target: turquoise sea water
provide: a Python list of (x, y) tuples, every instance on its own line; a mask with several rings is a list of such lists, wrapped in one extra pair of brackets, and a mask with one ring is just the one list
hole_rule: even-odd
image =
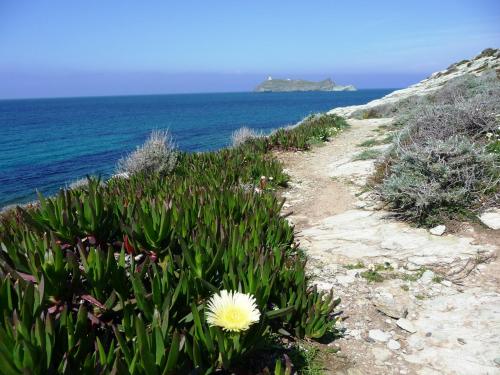
[(352, 92), (264, 93), (231, 93), (73, 98), (54, 99), (2, 100), (0, 106), (0, 207), (13, 203), (22, 203), (35, 199), (37, 189), (44, 194), (52, 194), (69, 183), (88, 174), (99, 175), (106, 179), (113, 173), (117, 160), (142, 144), (153, 129), (170, 129), (179, 148), (185, 151), (202, 151), (218, 149), (228, 145), (231, 133), (236, 129), (245, 126), (268, 132), (275, 128), (295, 123), (309, 114), (326, 111), (335, 107), (365, 103), (390, 93), (392, 89), (377, 89)]

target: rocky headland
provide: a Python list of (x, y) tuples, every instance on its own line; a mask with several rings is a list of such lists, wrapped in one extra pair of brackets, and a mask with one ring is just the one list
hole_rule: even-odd
[(356, 88), (352, 85), (342, 86), (337, 84), (329, 78), (318, 82), (309, 81), (297, 79), (276, 79), (269, 76), (267, 79), (257, 86), (254, 90), (256, 92), (286, 92), (309, 91), (356, 91)]

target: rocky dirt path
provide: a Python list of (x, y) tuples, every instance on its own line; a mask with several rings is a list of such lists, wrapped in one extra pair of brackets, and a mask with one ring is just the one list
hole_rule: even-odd
[[(454, 234), (432, 235), (427, 230), (415, 228), (390, 218), (390, 213), (382, 209), (381, 205), (366, 188), (366, 180), (374, 169), (374, 160), (352, 161), (364, 148), (357, 145), (374, 137), (381, 140), (387, 135), (381, 129), (390, 125), (391, 119), (351, 120), (351, 128), (328, 143), (309, 152), (278, 154), (292, 178), (291, 188), (284, 193), (287, 200), (284, 209), (297, 231), (297, 237), (310, 258), (308, 268), (318, 287), (326, 289), (333, 288), (342, 299), (344, 337), (332, 344), (340, 348), (340, 352), (325, 362), (326, 373), (342, 375), (383, 374), (500, 374), (500, 265), (496, 258), (500, 243), (499, 232), (466, 223), (457, 228)], [(383, 151), (388, 145), (378, 145), (376, 149)]]

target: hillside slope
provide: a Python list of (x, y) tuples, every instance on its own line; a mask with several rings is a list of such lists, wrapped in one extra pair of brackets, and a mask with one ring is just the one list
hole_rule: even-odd
[(463, 60), (457, 63), (451, 65), (446, 69), (432, 74), (432, 75), (416, 84), (410, 86), (404, 89), (394, 91), (380, 99), (374, 100), (364, 105), (335, 108), (328, 112), (336, 114), (346, 117), (351, 117), (355, 111), (362, 110), (366, 110), (380, 105), (394, 103), (414, 95), (427, 95), (441, 88), (447, 82), (453, 79), (467, 74), (471, 74), (477, 76), (481, 75), (485, 72), (494, 69), (500, 72), (500, 49), (495, 49), (487, 48), (471, 60)]

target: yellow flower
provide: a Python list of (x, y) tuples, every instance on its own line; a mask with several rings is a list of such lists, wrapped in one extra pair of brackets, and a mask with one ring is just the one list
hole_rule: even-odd
[(251, 295), (232, 291), (222, 290), (220, 294), (216, 294), (211, 297), (207, 305), (208, 309), (205, 317), (210, 326), (218, 326), (227, 331), (235, 331), (235, 332), (247, 330), (252, 324), (259, 321), (260, 313), (256, 305), (255, 298)]

